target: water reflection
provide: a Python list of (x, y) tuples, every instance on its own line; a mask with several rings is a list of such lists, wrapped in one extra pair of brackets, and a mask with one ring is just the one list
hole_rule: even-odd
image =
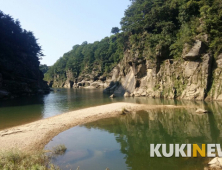
[(161, 104), (177, 104), (177, 101), (171, 100), (165, 100), (142, 98), (127, 98), (119, 97), (114, 99), (110, 99), (108, 95), (102, 93), (102, 89), (54, 89), (54, 91), (47, 95), (37, 96), (31, 96), (18, 98), (11, 100), (4, 101), (0, 101), (0, 129), (2, 129), (27, 123), (44, 118), (50, 117), (59, 114), (69, 111), (83, 108), (116, 102), (122, 101), (127, 102), (138, 103)]
[[(156, 170), (193, 169), (197, 170), (202, 169), (207, 165), (208, 159), (200, 158), (150, 158), (150, 144), (153, 143), (155, 144), (162, 143), (170, 144), (195, 143), (199, 144), (218, 143), (222, 144), (222, 125), (221, 127), (222, 115), (221, 113), (222, 109), (220, 103), (213, 102), (211, 103), (205, 103), (205, 108), (207, 108), (209, 112), (208, 114), (199, 114), (195, 113), (195, 109), (160, 109), (156, 110), (142, 111), (124, 116), (113, 118), (105, 119), (86, 124), (80, 127), (76, 127), (62, 133), (53, 139), (47, 146), (48, 148), (61, 143), (65, 144), (68, 148), (68, 153), (54, 161), (65, 169), (67, 165), (74, 170), (78, 165), (83, 169), (105, 169), (107, 166), (111, 169), (124, 169), (143, 170), (147, 169)], [(91, 157), (85, 157), (82, 161), (74, 158), (82, 156), (79, 153), (85, 152), (85, 156), (88, 155), (87, 150), (91, 150)]]
[(102, 93), (102, 89), (54, 89), (54, 91), (47, 95), (37, 96), (31, 96), (18, 98), (4, 101), (0, 101), (0, 129), (2, 129), (27, 123), (44, 118), (53, 116), (69, 111), (83, 108), (93, 106), (110, 103), (115, 101), (113, 101), (106, 95)]
[[(215, 102), (210, 103), (191, 101), (166, 100), (162, 99), (154, 99), (142, 97), (129, 98), (119, 97), (112, 99), (109, 98), (109, 95), (101, 93), (103, 89), (54, 89), (54, 91), (47, 95), (39, 96), (35, 96), (23, 97), (16, 99), (4, 101), (0, 101), (0, 130), (6, 128), (19, 125), (26, 123), (60, 114), (66, 112), (83, 108), (116, 102), (125, 102), (146, 104), (162, 105), (160, 104), (169, 105), (194, 105), (197, 109), (198, 107), (202, 108), (207, 107), (213, 109), (212, 112), (220, 107), (221, 103), (214, 104)], [(212, 130), (216, 129), (212, 126)]]
[(17, 99), (5, 101), (1, 101), (0, 104), (0, 129), (2, 129), (18, 125), (28, 122), (31, 122), (42, 118), (42, 111), (44, 107), (44, 96), (33, 96), (31, 97), (24, 97)]

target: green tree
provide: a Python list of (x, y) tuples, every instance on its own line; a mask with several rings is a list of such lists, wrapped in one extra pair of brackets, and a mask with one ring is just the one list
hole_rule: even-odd
[(114, 27), (111, 29), (111, 33), (116, 34), (120, 32), (120, 29), (118, 27)]

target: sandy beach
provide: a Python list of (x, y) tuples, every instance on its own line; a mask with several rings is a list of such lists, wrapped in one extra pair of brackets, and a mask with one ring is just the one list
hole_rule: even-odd
[(47, 143), (54, 137), (60, 133), (71, 128), (75, 126), (94, 121), (99, 119), (106, 118), (119, 115), (121, 114), (124, 108), (130, 111), (134, 111), (154, 109), (163, 108), (180, 108), (185, 106), (161, 105), (145, 105), (139, 104), (125, 103), (119, 102), (121, 103), (115, 103), (87, 108), (75, 111), (65, 113), (52, 117), (45, 119), (39, 120), (34, 122), (11, 128), (0, 131), (0, 151), (6, 151), (14, 149), (30, 152), (31, 151), (35, 151), (42, 150)]

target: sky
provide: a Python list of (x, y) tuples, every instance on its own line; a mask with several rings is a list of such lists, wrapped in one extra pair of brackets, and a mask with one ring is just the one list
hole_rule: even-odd
[(53, 65), (63, 54), (71, 50), (74, 45), (81, 44), (85, 41), (92, 43), (100, 40), (107, 36), (110, 36), (112, 27), (120, 27), (120, 19), (124, 16), (124, 12), (131, 3), (129, 0), (0, 0), (0, 10), (7, 14), (11, 15), (14, 19), (18, 19), (21, 23), (22, 28), (33, 32), (39, 43), (42, 47), (44, 55), (45, 55), (41, 61), (41, 64)]

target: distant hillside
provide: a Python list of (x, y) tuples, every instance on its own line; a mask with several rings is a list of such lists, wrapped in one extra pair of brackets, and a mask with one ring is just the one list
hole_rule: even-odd
[(40, 64), (39, 60), (43, 55), (41, 51), (41, 47), (38, 45), (37, 41), (32, 32), (22, 29), (18, 20), (14, 20), (10, 15), (7, 15), (0, 11), (0, 98), (6, 98), (32, 94), (44, 93), (49, 91), (47, 84), (43, 80), (43, 75), (39, 68), (39, 64)]
[(50, 81), (54, 87), (79, 87), (79, 85), (89, 86), (91, 82), (84, 83), (83, 81), (102, 81), (99, 86), (109, 86), (111, 90), (106, 90), (111, 93), (121, 93), (128, 92), (138, 96), (146, 96), (172, 98), (195, 99), (200, 100), (207, 99), (222, 100), (222, 88), (220, 84), (221, 77), (220, 73), (222, 66), (220, 61), (222, 54), (222, 4), (221, 0), (132, 0), (131, 4), (125, 12), (125, 16), (121, 20), (121, 33), (117, 27), (112, 29), (113, 36), (105, 38), (99, 42), (95, 42), (91, 44), (84, 43), (73, 47), (71, 51), (67, 53), (52, 66), (46, 74), (45, 80)]

